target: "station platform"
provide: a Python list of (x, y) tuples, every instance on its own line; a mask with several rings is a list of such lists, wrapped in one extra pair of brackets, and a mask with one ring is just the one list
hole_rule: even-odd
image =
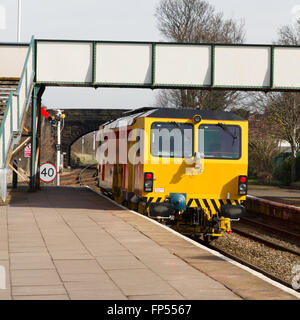
[(160, 225), (147, 218), (125, 209), (86, 188), (72, 187), (44, 187), (41, 191), (29, 192), (25, 189), (12, 192), (10, 205), (0, 207), (0, 265), (6, 268), (6, 289), (0, 288), (0, 299), (27, 300), (45, 299), (52, 300), (81, 299), (92, 300), (221, 300), (269, 299), (273, 300), (298, 299), (295, 295), (231, 263)]
[(299, 189), (287, 188), (283, 188), (274, 186), (258, 185), (250, 185), (252, 184), (248, 185), (248, 193), (249, 195), (261, 198), (272, 201), (295, 206), (300, 207), (300, 191)]

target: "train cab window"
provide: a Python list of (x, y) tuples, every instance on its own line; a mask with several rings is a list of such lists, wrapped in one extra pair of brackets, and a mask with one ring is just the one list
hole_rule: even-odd
[(152, 124), (151, 129), (151, 155), (158, 157), (183, 158), (189, 158), (193, 156), (194, 145), (193, 132), (193, 124), (174, 122), (156, 122)]
[(204, 158), (211, 159), (209, 158), (220, 159), (239, 159), (241, 156), (241, 127), (234, 125), (226, 125), (222, 123), (218, 123), (217, 125), (204, 124), (199, 127), (199, 152), (204, 154)]

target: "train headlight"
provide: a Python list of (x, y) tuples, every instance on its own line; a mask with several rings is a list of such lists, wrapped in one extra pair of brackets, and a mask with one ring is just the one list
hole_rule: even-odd
[(198, 114), (194, 116), (193, 119), (194, 123), (196, 123), (196, 124), (201, 122), (202, 119), (200, 115), (199, 116)]
[(239, 191), (241, 192), (245, 192), (247, 188), (246, 184), (240, 184), (239, 187)]
[(153, 184), (152, 181), (149, 180), (144, 182), (146, 183), (143, 185), (145, 185), (145, 189), (147, 189), (152, 188)]

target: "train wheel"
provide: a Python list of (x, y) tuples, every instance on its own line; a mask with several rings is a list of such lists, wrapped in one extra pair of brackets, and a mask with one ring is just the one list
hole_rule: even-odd
[(204, 235), (204, 240), (205, 244), (209, 244), (213, 239), (214, 238), (210, 235)]
[(128, 201), (127, 200), (123, 200), (122, 203), (123, 206), (128, 207)]
[(204, 235), (204, 240), (205, 244), (211, 244), (209, 243), (217, 241), (220, 237), (216, 236), (208, 235)]

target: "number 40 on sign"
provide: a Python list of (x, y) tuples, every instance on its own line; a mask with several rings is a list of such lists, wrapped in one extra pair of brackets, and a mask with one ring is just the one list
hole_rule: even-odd
[(41, 164), (40, 169), (40, 180), (47, 183), (51, 182), (55, 179), (57, 174), (57, 170), (54, 164), (50, 163), (51, 162), (48, 162)]

